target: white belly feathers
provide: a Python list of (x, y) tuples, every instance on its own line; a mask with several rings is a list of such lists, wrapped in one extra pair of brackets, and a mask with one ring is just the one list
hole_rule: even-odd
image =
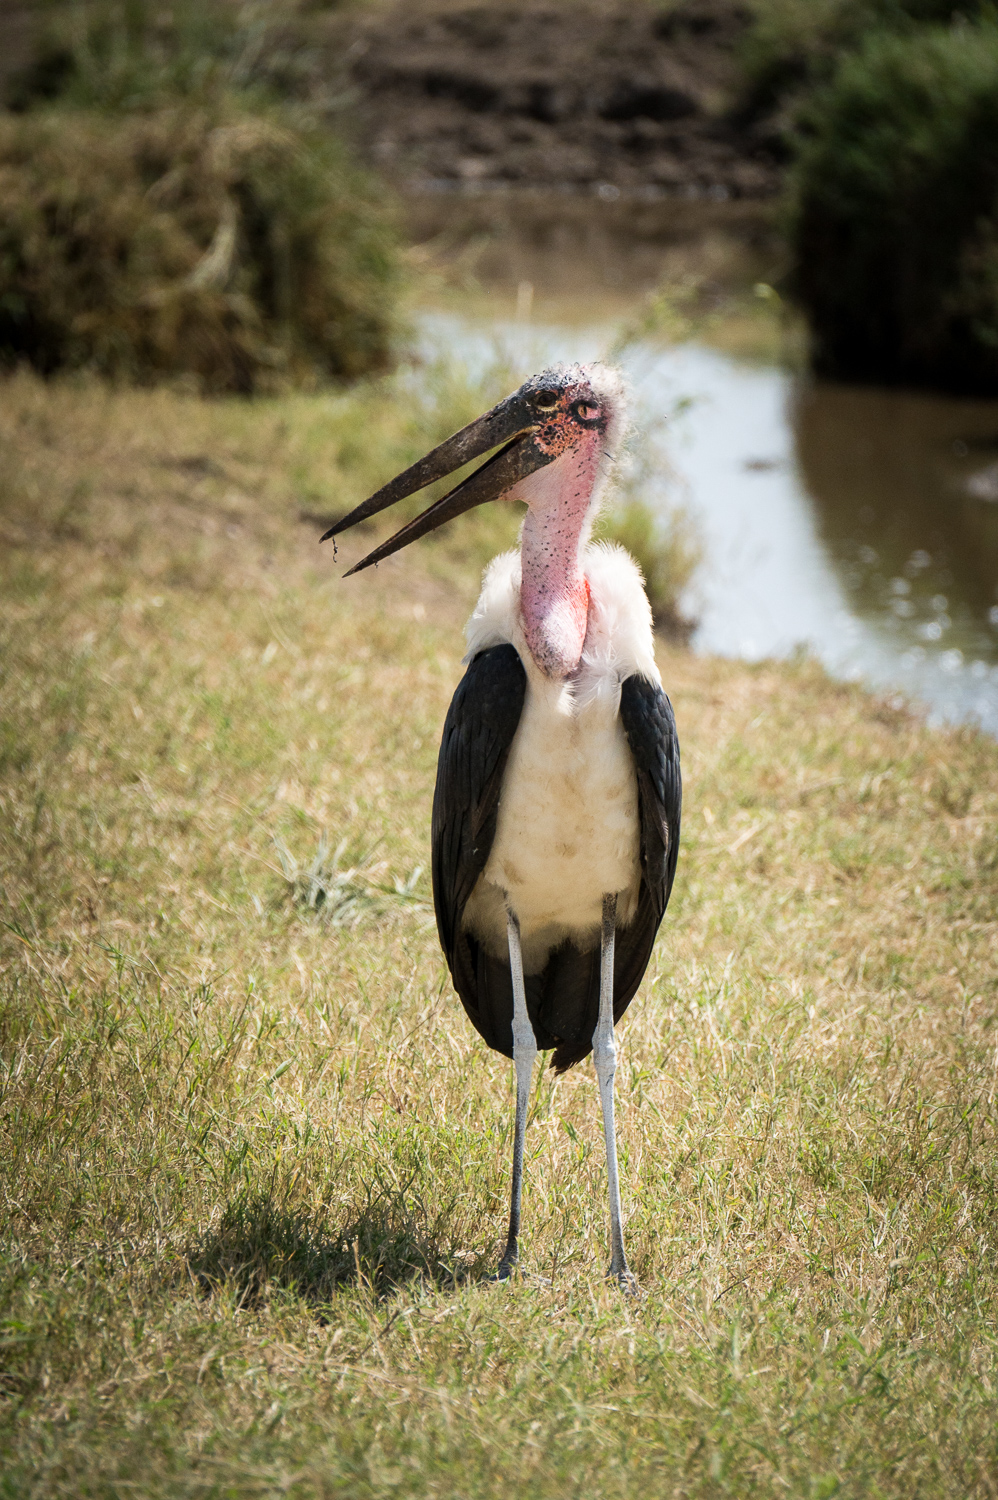
[(506, 956), (506, 900), (520, 919), (525, 972), (539, 972), (551, 951), (569, 936), (587, 948), (597, 939), (604, 893), (618, 894), (618, 923), (625, 926), (634, 914), (640, 883), (639, 827), (635, 768), (619, 716), (620, 682), (636, 672), (657, 683), (660, 679), (654, 661), (651, 619), (637, 567), (622, 549), (598, 544), (585, 549), (584, 565), (591, 589), (590, 623), (581, 667), (571, 682), (552, 681), (537, 669), (523, 639), (519, 616), (519, 560), (515, 553), (495, 559), (486, 575), (480, 600), (468, 626), (469, 656), (506, 641), (516, 647), (529, 679), (523, 711), (506, 766), (496, 834), (488, 862), (465, 910), (464, 923), (496, 957)]

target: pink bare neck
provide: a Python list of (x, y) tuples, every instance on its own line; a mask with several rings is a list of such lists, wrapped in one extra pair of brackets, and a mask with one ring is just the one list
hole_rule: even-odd
[(522, 575), (521, 604), (526, 640), (537, 667), (549, 677), (567, 679), (579, 666), (588, 625), (589, 589), (580, 561), (580, 544), (599, 471), (600, 435), (594, 431), (518, 487), (518, 497), (527, 501), (528, 511), (523, 527), (521, 547)]

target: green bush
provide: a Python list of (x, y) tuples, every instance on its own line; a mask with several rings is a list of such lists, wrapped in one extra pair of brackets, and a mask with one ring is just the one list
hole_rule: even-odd
[(230, 104), (187, 104), (141, 114), (107, 117), (88, 111), (57, 109), (0, 118), (0, 359), (27, 362), (44, 372), (88, 366), (112, 376), (143, 381), (174, 374), (192, 374), (206, 390), (250, 392), (281, 379), (356, 375), (385, 366), (389, 356), (397, 263), (393, 239), (375, 191), (328, 135), (289, 125), (271, 113), (247, 113)]
[(772, 108), (784, 94), (810, 89), (830, 77), (844, 51), (855, 51), (874, 30), (908, 34), (922, 26), (980, 19), (995, 9), (992, 0), (883, 0), (749, 0), (751, 21), (741, 48), (744, 73), (744, 105), (750, 114)]
[(842, 63), (832, 83), (812, 100), (794, 174), (791, 231), (796, 263), (795, 290), (812, 328), (814, 366), (822, 373), (841, 378), (933, 386), (966, 392), (998, 393), (998, 25), (931, 28), (907, 37), (879, 36)]

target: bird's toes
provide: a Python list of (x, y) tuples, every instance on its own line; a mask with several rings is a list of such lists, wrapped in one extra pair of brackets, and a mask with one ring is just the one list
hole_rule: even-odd
[(626, 1296), (638, 1299), (642, 1294), (636, 1277), (626, 1266), (624, 1268), (617, 1270), (612, 1269), (608, 1274), (608, 1278), (616, 1281), (622, 1293)]

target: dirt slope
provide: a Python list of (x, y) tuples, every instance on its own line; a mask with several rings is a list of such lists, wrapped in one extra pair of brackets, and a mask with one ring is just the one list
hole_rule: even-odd
[(778, 184), (778, 164), (773, 144), (759, 131), (735, 122), (730, 111), (738, 76), (738, 49), (748, 14), (735, 0), (684, 0), (666, 11), (641, 2), (582, 0), (569, 6), (544, 0), (502, 5), (457, 5), (441, 0), (415, 6), (408, 4), (376, 9), (360, 18), (347, 60), (359, 95), (358, 125), (373, 160), (413, 187), (536, 185), (558, 190), (724, 199), (768, 197)]

